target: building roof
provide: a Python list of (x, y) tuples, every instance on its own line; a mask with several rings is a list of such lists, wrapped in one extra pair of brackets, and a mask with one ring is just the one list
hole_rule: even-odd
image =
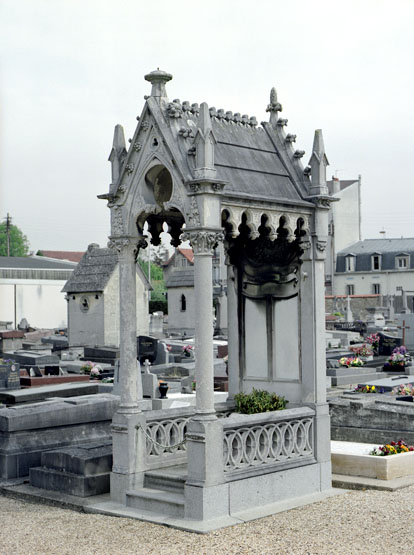
[(45, 257), (69, 261), (79, 263), (82, 257), (86, 253), (83, 251), (65, 251), (43, 250), (38, 251)]
[(89, 292), (102, 292), (105, 288), (114, 270), (118, 263), (118, 256), (115, 250), (104, 248), (100, 248), (92, 243), (76, 267), (72, 275), (65, 285), (62, 291), (70, 293)]
[(52, 260), (39, 256), (17, 257), (10, 257), (0, 256), (0, 269), (28, 269), (51, 270), (73, 270), (76, 266), (76, 264), (68, 261)]
[[(183, 182), (191, 182), (199, 177), (196, 166), (200, 162), (195, 155), (200, 141), (208, 148), (214, 144), (214, 155), (205, 169), (213, 169), (216, 182), (225, 184), (224, 197), (275, 202), (314, 209), (314, 204), (309, 201), (311, 181), (309, 175), (311, 171), (305, 171), (301, 158), (306, 153), (295, 146), (296, 136), (291, 132), (286, 132), (287, 119), (279, 118), (282, 107), (278, 101), (276, 91), (272, 89), (267, 110), (270, 114), (270, 121), (258, 124), (256, 118), (237, 112), (216, 108), (205, 103), (200, 104), (176, 99), (171, 102), (167, 98), (165, 84), (173, 77), (159, 69), (144, 77), (152, 83), (152, 91), (145, 104), (131, 144), (125, 160), (121, 156), (115, 165), (122, 168), (119, 178), (113, 183), (109, 195), (116, 196), (123, 184), (123, 176), (128, 168), (134, 171), (138, 162), (146, 156), (150, 133), (145, 133), (149, 129), (157, 129), (157, 135), (161, 135), (161, 139), (155, 146), (159, 153), (173, 158), (174, 164)], [(118, 133), (111, 154), (112, 158), (120, 141)], [(109, 198), (106, 194), (99, 198)]]
[(395, 270), (395, 257), (401, 255), (410, 255), (410, 268), (414, 269), (414, 238), (386, 239), (381, 238), (377, 239), (365, 239), (352, 244), (337, 253), (337, 272), (345, 272), (345, 259), (347, 255), (354, 255), (356, 258), (355, 271), (372, 271), (372, 266), (371, 258), (373, 254), (381, 256), (381, 270)]
[(190, 248), (177, 248), (175, 252), (172, 255), (164, 264), (164, 266), (168, 266), (172, 261), (175, 257), (177, 253), (178, 252), (184, 256), (190, 264), (194, 264), (194, 254), (192, 249)]
[(194, 267), (188, 267), (186, 268), (175, 268), (174, 270), (168, 278), (166, 282), (166, 288), (189, 287), (194, 287)]
[[(72, 293), (95, 292), (103, 292), (112, 274), (118, 263), (118, 255), (115, 250), (107, 248), (100, 248), (99, 245), (91, 244), (78, 264), (62, 290), (63, 292)], [(137, 263), (136, 269), (147, 290), (152, 288), (140, 266)]]

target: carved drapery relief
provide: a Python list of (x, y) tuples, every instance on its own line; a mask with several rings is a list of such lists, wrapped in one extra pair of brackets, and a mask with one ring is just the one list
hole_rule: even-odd
[(224, 234), (222, 231), (200, 230), (193, 230), (184, 232), (181, 236), (182, 241), (189, 241), (193, 249), (195, 255), (200, 254), (213, 254), (213, 250), (219, 242), (224, 240)]

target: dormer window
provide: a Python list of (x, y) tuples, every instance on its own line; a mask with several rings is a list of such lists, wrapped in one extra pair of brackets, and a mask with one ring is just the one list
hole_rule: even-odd
[(409, 268), (410, 264), (409, 255), (405, 253), (403, 253), (395, 257), (395, 266), (397, 270), (405, 270)]
[(381, 255), (378, 253), (374, 253), (371, 258), (371, 267), (372, 271), (377, 271), (381, 270)]
[(345, 258), (345, 271), (347, 272), (351, 272), (355, 271), (355, 256), (353, 255), (347, 255)]

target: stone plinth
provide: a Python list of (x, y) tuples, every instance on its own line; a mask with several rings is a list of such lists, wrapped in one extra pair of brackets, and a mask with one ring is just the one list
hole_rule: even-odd
[(387, 456), (377, 456), (369, 455), (369, 452), (379, 446), (376, 444), (370, 444), (360, 443), (331, 441), (332, 473), (353, 476), (359, 476), (384, 480), (391, 480), (397, 478), (414, 475), (414, 452), (400, 454)]

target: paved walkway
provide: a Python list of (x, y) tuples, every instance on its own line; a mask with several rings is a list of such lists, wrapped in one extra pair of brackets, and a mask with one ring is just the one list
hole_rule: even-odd
[(147, 554), (235, 554), (325, 554), (330, 555), (410, 553), (414, 553), (414, 486), (393, 492), (367, 491), (355, 491), (329, 498), (325, 501), (205, 535), (198, 535), (128, 519), (81, 513), (40, 504), (35, 504), (0, 496), (0, 554), (42, 555), (46, 554), (71, 555), (108, 554), (112, 555)]

